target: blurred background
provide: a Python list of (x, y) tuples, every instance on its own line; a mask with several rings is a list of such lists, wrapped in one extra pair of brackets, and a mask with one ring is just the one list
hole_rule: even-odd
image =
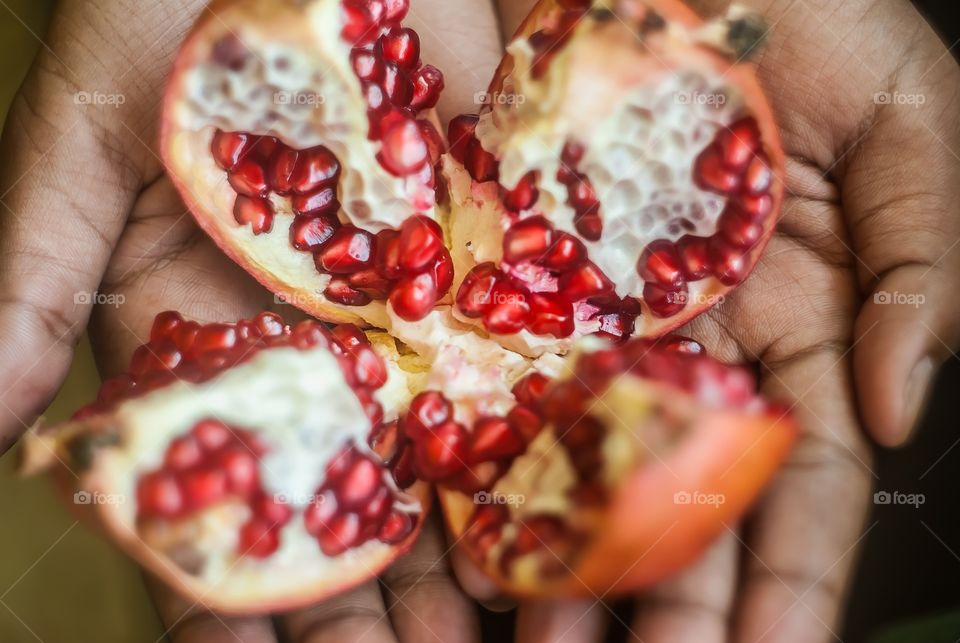
[[(960, 639), (960, 514), (957, 500), (960, 478), (960, 431), (956, 393), (960, 388), (960, 359), (951, 359), (943, 369), (919, 434), (912, 444), (899, 451), (877, 453), (875, 487), (892, 493), (923, 494), (924, 503), (918, 507), (876, 503), (868, 525), (874, 525), (862, 544), (860, 569), (853, 586), (845, 621), (838, 635), (845, 643), (957, 643)], [(79, 525), (56, 501), (45, 479), (21, 480), (14, 476), (15, 449), (0, 459), (0, 525), (0, 642), (101, 643), (161, 640), (163, 630), (145, 593), (138, 569), (83, 525)], [(5, 118), (7, 106), (29, 66), (44, 34), (54, 0), (0, 0), (0, 114)], [(56, 423), (94, 395), (99, 382), (86, 341), (80, 347), (69, 378), (46, 417)], [(960, 5), (957, 0), (917, 0), (913, 3), (929, 17), (956, 58), (960, 53)], [(485, 614), (485, 639), (508, 640), (513, 614)], [(822, 508), (825, 519), (845, 509), (839, 506)]]

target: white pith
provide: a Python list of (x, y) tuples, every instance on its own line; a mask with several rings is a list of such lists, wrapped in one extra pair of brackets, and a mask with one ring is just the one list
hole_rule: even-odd
[[(180, 382), (120, 405), (114, 417), (122, 439), (119, 447), (101, 450), (97, 467), (105, 489), (131, 499), (136, 497), (136, 483), (142, 473), (160, 468), (168, 443), (204, 418), (216, 418), (234, 427), (250, 429), (267, 445), (268, 451), (260, 460), (261, 480), (267, 495), (288, 501), (294, 510), (293, 518), (280, 531), (281, 548), (267, 559), (237, 556), (239, 527), (250, 517), (249, 508), (237, 501), (230, 501), (167, 525), (161, 532), (151, 531), (154, 547), (188, 547), (204, 565), (194, 574), (221, 604), (242, 600), (254, 590), (266, 603), (277, 597), (295, 596), (298, 589), (314, 584), (319, 580), (351, 576), (367, 562), (386, 556), (392, 547), (375, 539), (333, 558), (323, 555), (316, 540), (304, 531), (302, 511), (324, 479), (326, 464), (349, 443), (366, 452), (370, 423), (333, 356), (324, 349), (304, 351), (293, 348), (264, 349), (251, 360), (199, 385)], [(134, 532), (137, 507), (132, 500), (114, 508), (120, 523)], [(418, 500), (402, 493), (394, 507), (417, 513), (421, 508)]]

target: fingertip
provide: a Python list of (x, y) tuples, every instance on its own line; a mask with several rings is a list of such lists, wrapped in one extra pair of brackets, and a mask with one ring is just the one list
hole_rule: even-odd
[(504, 596), (499, 588), (469, 557), (461, 547), (455, 546), (451, 554), (451, 562), (454, 572), (461, 587), (465, 593), (484, 604), (486, 608), (492, 611), (504, 611), (512, 607), (512, 601)]

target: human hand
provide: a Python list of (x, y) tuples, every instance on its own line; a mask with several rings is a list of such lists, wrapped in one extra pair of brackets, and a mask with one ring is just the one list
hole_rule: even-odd
[[(787, 197), (778, 231), (751, 277), (720, 306), (684, 329), (722, 360), (758, 363), (765, 395), (790, 401), (804, 433), (793, 455), (755, 512), (741, 525), (728, 525), (728, 532), (693, 569), (639, 597), (636, 619), (624, 625), (641, 641), (741, 641), (814, 642), (834, 639), (857, 546), (870, 530), (865, 524), (872, 472), (867, 434), (886, 446), (902, 443), (915, 422), (936, 367), (960, 341), (960, 305), (955, 296), (960, 265), (958, 202), (960, 179), (960, 119), (955, 104), (960, 78), (957, 65), (931, 29), (908, 3), (760, 0), (749, 4), (767, 18), (770, 39), (757, 57), (761, 79), (778, 115), (787, 154)], [(611, 613), (600, 595), (587, 600), (523, 602), (519, 608), (517, 641), (596, 641)], [(457, 552), (454, 566), (467, 592), (481, 600), (496, 600), (498, 591)], [(501, 1), (507, 35), (534, 2)], [(703, 16), (722, 15), (728, 2), (701, 0), (690, 3)], [(919, 95), (925, 103), (910, 104)]]

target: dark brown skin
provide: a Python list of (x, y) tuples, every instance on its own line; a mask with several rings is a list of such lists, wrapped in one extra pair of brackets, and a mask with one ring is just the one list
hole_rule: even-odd
[[(766, 394), (793, 401), (804, 435), (788, 465), (746, 525), (730, 525), (729, 532), (697, 566), (639, 599), (641, 610), (630, 628), (643, 641), (765, 641), (814, 643), (833, 639), (858, 543), (864, 535), (871, 474), (868, 438), (893, 446), (908, 438), (937, 365), (960, 343), (960, 216), (960, 126), (957, 105), (960, 71), (945, 47), (907, 1), (757, 0), (751, 3), (775, 28), (757, 62), (782, 126), (788, 160), (788, 197), (779, 231), (752, 277), (723, 304), (685, 330), (721, 359), (760, 362)], [(173, 307), (203, 321), (247, 317), (274, 300), (199, 233), (160, 167), (155, 144), (161, 86), (175, 48), (204, 3), (197, 1), (78, 0), (60, 5), (43, 49), (13, 106), (0, 153), (0, 191), (6, 212), (0, 223), (0, 448), (10, 446), (52, 399), (72, 359), (73, 346), (89, 323), (103, 374), (118, 371), (144, 339), (155, 311)], [(436, 528), (381, 578), (346, 595), (276, 620), (221, 617), (185, 604), (159, 587), (157, 602), (174, 641), (276, 641), (276, 627), (296, 640), (470, 641), (478, 638), (476, 612), (449, 572), (449, 548)], [(533, 0), (500, 0), (501, 8), (475, 0), (414, 0), (411, 22), (424, 40), (424, 57), (445, 70), (448, 89), (440, 106), (442, 119), (476, 109), (471, 96), (486, 85), (501, 55), (501, 45)], [(588, 601), (522, 603), (520, 607), (518, 641), (595, 641), (610, 613), (599, 598)], [(499, 602), (494, 588), (454, 554), (453, 565), (466, 592), (479, 599)], [(124, 94), (122, 107), (76, 105), (75, 91)], [(126, 297), (120, 307), (75, 303), (75, 293), (97, 291)], [(921, 306), (874, 304), (876, 292), (924, 295)], [(924, 96), (924, 105), (877, 105), (876, 92)], [(693, 7), (705, 16), (723, 12), (724, 2), (700, 0)]]

